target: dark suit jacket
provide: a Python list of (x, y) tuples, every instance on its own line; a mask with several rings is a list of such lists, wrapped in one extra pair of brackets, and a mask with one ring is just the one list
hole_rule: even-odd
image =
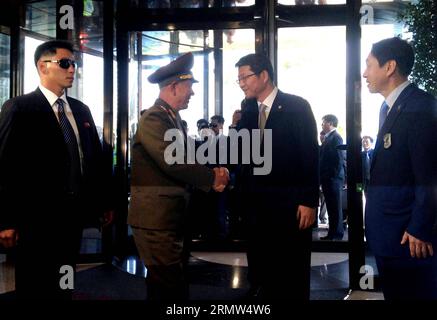
[(31, 93), (8, 100), (2, 107), (0, 119), (0, 230), (14, 228), (19, 230), (23, 227), (29, 228), (48, 227), (53, 226), (59, 228), (68, 223), (84, 223), (92, 217), (92, 220), (110, 206), (106, 200), (110, 175), (103, 172), (102, 157), (102, 148), (95, 125), (88, 107), (76, 99), (67, 97), (78, 128), (83, 155), (83, 170), (81, 191), (77, 201), (81, 209), (73, 216), (65, 216), (62, 209), (66, 206), (68, 167), (69, 155), (59, 123), (49, 103), (41, 91), (38, 89)]
[(345, 158), (344, 151), (336, 149), (338, 148), (336, 147), (343, 144), (343, 140), (339, 133), (335, 130), (328, 135), (325, 139), (320, 149), (320, 180), (339, 179), (344, 179), (344, 166)]
[(366, 203), (366, 237), (375, 255), (386, 256), (409, 256), (408, 245), (401, 246), (400, 242), (405, 231), (424, 241), (433, 241), (437, 244), (436, 235), (433, 229), (436, 219), (436, 194), (437, 140), (435, 136), (437, 131), (437, 105), (434, 97), (419, 89), (414, 85), (409, 85), (399, 96), (388, 115), (386, 120), (378, 135), (371, 166), (371, 174)]
[[(308, 102), (300, 97), (278, 91), (264, 129), (272, 129), (272, 169), (268, 175), (253, 175), (254, 164), (243, 164), (240, 168), (238, 186), (243, 193), (249, 194), (249, 201), (255, 203), (263, 199), (267, 200), (271, 210), (268, 214), (275, 218), (279, 224), (284, 223), (288, 225), (296, 223), (295, 210), (299, 204), (311, 207), (318, 207), (318, 187), (319, 183), (318, 174), (318, 149), (316, 123)], [(255, 99), (247, 100), (247, 105), (243, 113), (237, 129), (258, 129), (258, 105)], [(284, 208), (287, 214), (275, 212), (279, 210), (284, 212)]]
[[(370, 179), (370, 165), (372, 160), (373, 154), (373, 149), (370, 149), (368, 152), (364, 151), (364, 149), (361, 153), (362, 171), (363, 178), (363, 182), (365, 190), (367, 190), (367, 184), (369, 183)], [(368, 153), (369, 160), (367, 160), (367, 153)]]

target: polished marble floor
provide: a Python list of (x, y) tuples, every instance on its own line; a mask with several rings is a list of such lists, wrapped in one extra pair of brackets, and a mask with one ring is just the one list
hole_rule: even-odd
[[(243, 297), (249, 287), (247, 280), (247, 262), (245, 253), (239, 252), (192, 252), (189, 264), (190, 298), (194, 300), (237, 300)], [(98, 264), (79, 265), (76, 280), (76, 289), (75, 299), (80, 300), (143, 300), (146, 296), (144, 279), (147, 274), (147, 270), (135, 255), (119, 261), (115, 259), (112, 265)], [(382, 295), (378, 292), (350, 291), (348, 287), (348, 255), (344, 253), (329, 253), (313, 252), (311, 266), (311, 300), (382, 300)], [(14, 290), (13, 265), (5, 260), (5, 256), (0, 254), (0, 299)]]
[[(249, 287), (247, 280), (247, 263), (246, 254), (237, 250), (233, 252), (225, 252), (217, 250), (211, 251), (197, 249), (197, 251), (193, 251), (189, 263), (190, 297), (195, 300), (233, 300), (243, 296)], [(114, 259), (112, 265), (92, 264), (83, 264), (78, 266), (76, 299), (83, 300), (103, 299), (108, 300), (140, 300), (146, 298), (144, 279), (147, 274), (147, 270), (136, 255), (132, 255), (120, 260)], [(381, 293), (372, 291), (368, 292), (350, 292), (348, 281), (349, 274), (348, 265), (348, 254), (343, 252), (313, 252), (311, 259), (311, 300), (341, 300), (345, 299), (356, 300), (378, 300), (383, 299)], [(14, 267), (4, 254), (0, 254), (0, 299), (6, 294), (14, 291)], [(327, 233), (327, 226), (320, 225), (313, 232), (313, 241)], [(92, 253), (98, 245), (88, 241), (81, 253)], [(376, 269), (374, 259), (368, 255), (365, 262)], [(87, 236), (92, 240), (99, 238), (93, 233)], [(348, 234), (346, 229), (345, 237), (342, 242), (347, 245)], [(280, 263), (280, 256), (277, 261), (271, 263)], [(130, 290), (125, 289), (128, 282)]]

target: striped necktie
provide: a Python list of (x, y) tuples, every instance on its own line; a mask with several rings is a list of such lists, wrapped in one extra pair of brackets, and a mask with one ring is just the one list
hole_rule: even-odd
[(70, 162), (68, 164), (69, 169), (68, 186), (70, 192), (77, 192), (79, 188), (79, 184), (81, 175), (80, 158), (79, 154), (78, 145), (75, 133), (71, 124), (66, 115), (64, 106), (64, 102), (62, 99), (58, 99), (56, 102), (58, 106), (58, 114), (60, 126), (64, 136), (64, 140), (67, 146), (70, 158)]

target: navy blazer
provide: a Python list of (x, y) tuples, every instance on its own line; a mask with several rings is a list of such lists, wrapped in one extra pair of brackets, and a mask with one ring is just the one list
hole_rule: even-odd
[(411, 84), (401, 94), (395, 102), (383, 126), (378, 134), (376, 145), (372, 156), (370, 182), (368, 188), (365, 217), (366, 223), (366, 237), (374, 254), (381, 256), (409, 256), (409, 250), (408, 245), (401, 246), (400, 242), (405, 231), (424, 241), (431, 241), (437, 244), (437, 236), (435, 232), (436, 214), (436, 195), (437, 141), (436, 137), (437, 127), (437, 104), (435, 98)]
[(82, 180), (80, 197), (81, 209), (75, 217), (66, 217), (62, 215), (62, 209), (67, 198), (68, 180), (68, 167), (69, 155), (60, 126), (51, 106), (41, 91), (38, 89), (31, 93), (8, 100), (2, 107), (0, 118), (0, 230), (33, 225), (44, 226), (57, 225), (68, 222), (74, 223), (87, 220), (92, 214), (92, 221), (111, 205), (107, 200), (109, 196), (110, 172), (105, 172), (103, 167), (102, 148), (89, 108), (81, 102), (68, 96), (67, 99), (77, 125), (83, 154), (82, 169)]
[(343, 144), (343, 140), (339, 133), (336, 130), (328, 134), (321, 146), (320, 151), (320, 178), (323, 182), (324, 180), (337, 179), (344, 179), (345, 175), (344, 171), (345, 161), (345, 151), (337, 149), (338, 146)]
[[(274, 210), (273, 205), (280, 205), (286, 203), (292, 207), (303, 205), (310, 207), (318, 207), (318, 188), (319, 184), (318, 169), (318, 148), (316, 123), (309, 103), (303, 98), (278, 91), (265, 125), (265, 129), (272, 129), (272, 169), (269, 175), (253, 175), (254, 164), (243, 165), (239, 177), (239, 184), (242, 190), (253, 193), (260, 193), (272, 203), (272, 210)], [(248, 99), (237, 129), (258, 129), (259, 108), (256, 99)], [(294, 216), (294, 211), (290, 210), (290, 216)]]

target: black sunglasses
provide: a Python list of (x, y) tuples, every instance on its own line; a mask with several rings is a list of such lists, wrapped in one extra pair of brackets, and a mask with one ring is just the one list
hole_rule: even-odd
[(210, 123), (209, 126), (211, 128), (216, 128), (218, 125), (214, 123)]
[(63, 69), (67, 69), (71, 66), (73, 66), (75, 69), (77, 64), (76, 61), (70, 59), (64, 58), (65, 59), (55, 60), (45, 60), (42, 62), (49, 62), (58, 63), (59, 66)]

